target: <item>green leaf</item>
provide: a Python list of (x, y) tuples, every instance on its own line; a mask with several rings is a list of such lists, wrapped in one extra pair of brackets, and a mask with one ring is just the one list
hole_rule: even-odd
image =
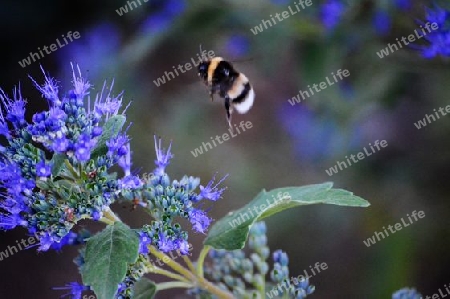
[(67, 158), (65, 154), (59, 154), (55, 153), (52, 158), (51, 161), (52, 168), (51, 171), (53, 176), (55, 177), (59, 174), (61, 169), (64, 164), (65, 159)]
[(218, 249), (224, 249), (229, 250), (242, 249), (245, 245), (250, 229), (254, 222), (260, 220), (287, 209), (303, 205), (320, 204), (331, 204), (343, 206), (362, 207), (366, 207), (370, 205), (367, 201), (346, 190), (332, 188), (333, 183), (329, 182), (328, 183), (318, 184), (299, 187), (292, 187), (278, 188), (267, 192), (263, 189), (252, 201), (242, 208), (229, 214), (215, 223), (211, 228), (204, 243)]
[(103, 231), (88, 239), (86, 246), (85, 261), (81, 272), (84, 285), (89, 285), (93, 290), (99, 299), (113, 299), (119, 284), (125, 277), (127, 270), (127, 265), (136, 262), (138, 257), (139, 243), (139, 238), (136, 233), (127, 226), (121, 222), (117, 222), (113, 225), (107, 226)]
[(126, 121), (125, 115), (116, 115), (111, 117), (110, 117), (103, 127), (103, 131), (99, 138), (96, 146), (92, 152), (91, 159), (93, 159), (99, 156), (106, 154), (108, 149), (105, 143), (113, 137), (117, 136), (121, 130)]
[(156, 284), (152, 281), (144, 277), (142, 277), (139, 281), (135, 283), (134, 288), (134, 294), (132, 298), (135, 299), (150, 299), (154, 298), (157, 291)]

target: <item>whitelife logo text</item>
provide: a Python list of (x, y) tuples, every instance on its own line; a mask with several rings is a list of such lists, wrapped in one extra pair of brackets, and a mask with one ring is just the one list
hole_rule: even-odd
[[(359, 152), (355, 155), (351, 154), (350, 157), (346, 156), (345, 156), (347, 163), (344, 161), (337, 161), (337, 164), (325, 170), (328, 175), (331, 176), (338, 173), (339, 171), (344, 169), (343, 167), (347, 168), (347, 167), (352, 165), (352, 160), (354, 162), (353, 163), (357, 163), (365, 158), (365, 157), (370, 156), (375, 153), (388, 146), (388, 144), (386, 140), (381, 140), (383, 141), (375, 140), (373, 147), (371, 143), (369, 143), (370, 150), (372, 151), (368, 151), (366, 147), (363, 148), (363, 152)], [(374, 149), (375, 146), (377, 150)]]
[(21, 67), (24, 68), (34, 62), (44, 57), (44, 51), (46, 54), (50, 54), (55, 51), (65, 46), (71, 42), (81, 37), (80, 32), (76, 31), (72, 33), (72, 31), (69, 31), (66, 37), (63, 33), (62, 37), (64, 42), (62, 44), (59, 38), (56, 39), (56, 43), (53, 43), (49, 45), (51, 46), (44, 45), (41, 50), (39, 46), (37, 52), (30, 52), (28, 57), (27, 57), (21, 61), (18, 62)]
[[(401, 221), (401, 222), (396, 223), (393, 225), (388, 225), (388, 226), (387, 230), (383, 225), (383, 232), (375, 232), (375, 234), (371, 237), (363, 241), (364, 244), (368, 247), (375, 244), (382, 239), (383, 239), (389, 236), (389, 231), (393, 234), (412, 224), (425, 217), (425, 212), (423, 211), (416, 212), (415, 210), (411, 213), (411, 217), (408, 213), (406, 218), (410, 221), (408, 223), (402, 216)], [(413, 217), (414, 221), (412, 219)]]

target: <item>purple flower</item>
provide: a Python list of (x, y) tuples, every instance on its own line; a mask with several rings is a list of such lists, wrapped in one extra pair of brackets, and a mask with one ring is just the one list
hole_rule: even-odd
[(148, 246), (149, 245), (151, 244), (151, 239), (147, 234), (143, 232), (139, 232), (140, 241), (139, 248), (139, 253), (142, 254), (147, 254), (149, 253)]
[(83, 291), (90, 290), (90, 288), (89, 286), (85, 286), (76, 282), (72, 282), (67, 284), (63, 287), (55, 287), (52, 289), (57, 290), (69, 290), (70, 292), (66, 294), (65, 294), (61, 297), (67, 297), (65, 296), (71, 295), (73, 296), (72, 299), (81, 299), (81, 294), (82, 296)]
[(186, 9), (186, 0), (164, 0), (166, 1), (157, 0), (152, 3), (155, 8), (155, 13), (151, 14), (145, 21), (142, 28), (144, 32), (149, 33), (154, 33), (161, 32), (167, 29), (173, 22), (174, 18), (182, 14)]
[(211, 218), (209, 218), (203, 210), (196, 209), (192, 209), (189, 213), (189, 220), (193, 226), (193, 229), (198, 232), (204, 234), (208, 228), (211, 222)]
[(20, 96), (20, 98), (12, 102), (10, 106), (9, 105), (9, 110), (6, 118), (14, 125), (17, 127), (21, 124), (25, 122), (25, 102)]
[(375, 27), (375, 31), (380, 35), (383, 36), (389, 33), (389, 32), (391, 28), (391, 20), (389, 15), (387, 11), (381, 10), (377, 10), (374, 15), (373, 18), (373, 26)]
[[(84, 97), (89, 94), (88, 90), (91, 88), (91, 84), (86, 80), (82, 78), (81, 71), (78, 65), (77, 64), (76, 68), (78, 71), (78, 75), (77, 75), (75, 70), (73, 64), (71, 63), (72, 68), (73, 80), (72, 82), (74, 86), (74, 93), (77, 98), (78, 99), (83, 100)], [(83, 103), (83, 101), (80, 102)]]
[(59, 90), (57, 85), (56, 80), (46, 75), (44, 70), (41, 65), (41, 69), (43, 73), (45, 78), (45, 82), (44, 85), (40, 86), (34, 79), (30, 77), (37, 89), (40, 91), (44, 98), (46, 98), (52, 105), (53, 106), (59, 106), (63, 103), (59, 100), (58, 92)]
[[(449, 57), (450, 55), (450, 12), (446, 10), (436, 6), (435, 10), (427, 9), (427, 13), (426, 18), (427, 22), (421, 23), (423, 26), (428, 24), (428, 28), (432, 31), (423, 36), (429, 42), (429, 46), (422, 46), (416, 47), (421, 50), (423, 57), (428, 58), (432, 58), (439, 55)], [(436, 30), (433, 30), (429, 24), (436, 23), (438, 27)]]
[(59, 242), (55, 242), (51, 244), (50, 248), (57, 251), (61, 251), (62, 247), (66, 246), (67, 245), (75, 245), (77, 242), (77, 234), (73, 232), (70, 232), (62, 238)]
[(13, 93), (13, 99), (11, 99), (5, 94), (3, 90), (0, 89), (0, 100), (4, 107), (6, 111), (6, 116), (3, 115), (3, 111), (1, 112), (1, 116), (0, 118), (3, 124), (2, 135), (9, 136), (9, 133), (4, 132), (7, 130), (7, 126), (5, 122), (6, 120), (12, 123), (15, 128), (18, 129), (22, 127), (26, 123), (24, 118), (25, 114), (25, 102), (22, 97), (19, 91), (16, 88)]
[(95, 140), (91, 139), (91, 138), (88, 134), (84, 133), (79, 136), (79, 137), (74, 147), (75, 152), (75, 156), (79, 161), (84, 162), (90, 159), (91, 151), (95, 145), (96, 144)]
[(95, 127), (94, 127), (92, 131), (92, 135), (93, 137), (97, 137), (101, 135), (103, 132), (103, 131), (102, 127), (97, 126)]
[(114, 84), (114, 80), (108, 90), (108, 94), (103, 95), (104, 92), (106, 92), (106, 83), (104, 84), (101, 92), (96, 98), (94, 105), (94, 111), (95, 115), (99, 118), (103, 115), (105, 115), (107, 120), (110, 116), (117, 115), (122, 103), (122, 93), (115, 97), (111, 97), (111, 91)]
[(188, 255), (189, 253), (189, 247), (190, 249), (189, 243), (185, 240), (177, 240), (177, 246), (180, 253), (184, 255)]
[(45, 161), (46, 160), (43, 160), (36, 164), (36, 175), (39, 177), (47, 177), (51, 175), (51, 169), (50, 165), (46, 164)]
[(47, 251), (52, 245), (55, 241), (52, 235), (47, 232), (43, 233), (45, 234), (39, 236), (39, 245), (40, 243), (38, 250), (41, 251)]
[[(61, 129), (65, 124), (65, 120), (67, 116), (65, 112), (58, 107), (54, 107), (49, 110), (48, 115), (44, 122), (45, 124), (46, 129), (52, 131), (57, 131)], [(39, 122), (35, 120), (39, 120), (43, 117), (40, 115), (34, 119), (35, 122)]]
[(131, 172), (131, 154), (130, 145), (129, 142), (126, 146), (126, 154), (120, 157), (118, 161), (119, 166), (122, 168), (125, 173), (125, 176), (130, 176)]
[(205, 198), (214, 201), (218, 200), (221, 196), (223, 192), (226, 188), (218, 189), (218, 185), (225, 180), (228, 176), (228, 174), (227, 174), (216, 184), (213, 186), (215, 179), (215, 174), (213, 177), (205, 187), (201, 185), (200, 188), (199, 200)]
[(98, 221), (100, 220), (103, 215), (103, 212), (98, 210), (94, 210), (91, 212), (93, 220)]
[(111, 156), (117, 155), (120, 157), (126, 155), (128, 152), (128, 147), (127, 143), (129, 142), (129, 137), (125, 134), (119, 134), (118, 136), (111, 138), (108, 142), (107, 140), (106, 144), (108, 148), (108, 155)]
[(154, 171), (155, 176), (156, 175), (162, 175), (165, 173), (165, 169), (167, 165), (168, 165), (170, 160), (173, 156), (170, 151), (172, 143), (170, 143), (169, 148), (168, 148), (166, 153), (164, 153), (164, 151), (161, 146), (161, 139), (159, 139), (159, 143), (157, 140), (155, 135), (154, 137), (155, 145), (156, 156), (157, 160), (155, 160), (155, 165), (156, 163), (157, 167)]
[[(120, 48), (120, 35), (119, 31), (115, 25), (111, 23), (102, 23), (82, 33), (82, 38), (75, 43), (71, 43), (70, 47), (64, 47), (56, 52), (59, 60), (65, 66), (68, 60), (75, 61), (81, 66), (85, 66), (89, 65), (89, 72), (90, 78), (96, 79), (107, 70), (113, 70), (114, 66), (111, 62), (111, 58), (116, 56)], [(74, 92), (79, 94), (83, 89), (76, 88)]]
[(395, 0), (394, 3), (395, 6), (399, 9), (405, 11), (411, 8), (411, 0)]
[(328, 0), (326, 3), (322, 4), (321, 11), (321, 16), (322, 22), (327, 30), (331, 30), (335, 28), (341, 20), (342, 16), (345, 12), (346, 8), (344, 4), (339, 0)]
[(60, 136), (62, 137), (58, 137), (53, 141), (52, 148), (53, 150), (58, 153), (62, 153), (66, 151), (68, 149), (69, 145), (69, 140), (64, 136)]
[(227, 40), (226, 47), (228, 51), (230, 57), (237, 57), (242, 56), (248, 54), (249, 48), (249, 40), (246, 36), (242, 35), (233, 35)]
[(27, 222), (21, 218), (22, 217), (18, 214), (12, 214), (8, 215), (2, 214), (0, 212), (0, 228), (4, 230), (9, 230), (13, 229), (17, 226), (26, 226)]
[(158, 245), (158, 249), (162, 251), (163, 252), (169, 252), (175, 249), (175, 243), (170, 239), (162, 232), (160, 232), (159, 235)]
[(143, 184), (139, 177), (138, 176), (128, 175), (118, 181), (119, 187), (121, 189), (135, 189), (139, 188), (143, 186)]
[[(278, 117), (284, 128), (293, 138), (294, 147), (298, 156), (302, 159), (312, 161), (316, 161), (327, 158), (340, 151), (348, 145), (343, 141), (347, 138), (342, 132), (339, 125), (331, 115), (323, 116), (319, 115), (306, 106), (298, 106), (296, 110), (287, 105), (281, 107)], [(356, 142), (352, 142), (351, 146), (354, 146)], [(358, 136), (359, 134), (352, 134)]]
[(183, 13), (186, 9), (186, 1), (184, 0), (166, 0), (164, 9), (166, 14), (172, 17), (178, 16), (179, 15)]

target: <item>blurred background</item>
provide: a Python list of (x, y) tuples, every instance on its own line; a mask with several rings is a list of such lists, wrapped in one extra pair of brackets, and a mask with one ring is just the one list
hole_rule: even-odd
[[(413, 124), (449, 102), (450, 76), (448, 58), (430, 52), (430, 42), (424, 38), (381, 59), (376, 53), (402, 37), (407, 36), (427, 20), (428, 9), (442, 2), (397, 0), (363, 1), (312, 1), (312, 5), (257, 34), (251, 33), (261, 22), (291, 8), (296, 11), (294, 2), (282, 0), (238, 1), (141, 0), (77, 1), (18, 1), (2, 0), (0, 14), (1, 31), (0, 86), (9, 94), (18, 85), (28, 102), (29, 114), (43, 109), (47, 103), (34, 88), (28, 75), (43, 83), (40, 65), (60, 82), (61, 90), (70, 90), (71, 62), (79, 65), (82, 73), (94, 85), (91, 96), (100, 91), (104, 81), (115, 80), (114, 89), (117, 94), (124, 90), (124, 100), (133, 102), (127, 111), (135, 168), (144, 173), (154, 169), (153, 133), (162, 136), (167, 146), (171, 139), (174, 158), (167, 171), (173, 179), (188, 175), (199, 176), (205, 185), (214, 173), (230, 175), (225, 184), (228, 188), (222, 199), (214, 204), (209, 215), (217, 219), (249, 202), (260, 190), (333, 181), (338, 188), (345, 188), (370, 201), (371, 207), (364, 209), (329, 206), (312, 206), (286, 211), (267, 220), (270, 249), (284, 249), (290, 255), (290, 274), (297, 276), (317, 262), (326, 262), (329, 268), (311, 279), (317, 290), (311, 298), (390, 298), (394, 291), (405, 286), (414, 286), (424, 295), (431, 295), (450, 282), (449, 193), (450, 156), (449, 147), (450, 121), (444, 117), (419, 130)], [(213, 137), (229, 132), (222, 101), (217, 97), (213, 103), (193, 68), (162, 84), (155, 83), (175, 66), (198, 60), (200, 44), (206, 50), (226, 58), (250, 79), (256, 94), (254, 107), (245, 115), (234, 114), (232, 122), (251, 121), (252, 128), (196, 157), (191, 152)], [(0, 262), (0, 298), (58, 298), (65, 293), (51, 288), (82, 279), (72, 261), (77, 255), (77, 248), (66, 248), (62, 252), (39, 253), (34, 249), (22, 251)], [(395, 224), (415, 210), (425, 212), (426, 217), (368, 248), (362, 242), (384, 227)], [(376, 140), (387, 140), (388, 147), (330, 177), (325, 171), (351, 154), (356, 154)], [(323, 81), (339, 69), (349, 69), (351, 76), (293, 106), (288, 102), (309, 85)], [(81, 37), (24, 66), (23, 61), (32, 53), (61, 39), (70, 31), (78, 31)], [(144, 212), (117, 204), (113, 209), (134, 228), (150, 221)], [(25, 231), (0, 232), (0, 252), (26, 236)], [(190, 233), (195, 257), (201, 248), (203, 235)], [(182, 291), (161, 293), (156, 298), (186, 298)], [(102, 226), (83, 221), (79, 226), (98, 230)]]

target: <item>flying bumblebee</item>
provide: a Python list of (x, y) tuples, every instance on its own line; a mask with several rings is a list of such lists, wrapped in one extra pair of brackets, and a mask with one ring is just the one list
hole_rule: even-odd
[(242, 114), (246, 113), (252, 106), (254, 101), (255, 95), (254, 91), (247, 78), (244, 74), (240, 73), (233, 68), (232, 64), (221, 57), (216, 57), (202, 61), (198, 66), (198, 74), (203, 80), (208, 88), (212, 102), (214, 94), (218, 93), (221, 98), (224, 98), (227, 120), (231, 128), (231, 115), (234, 108), (238, 113)]

